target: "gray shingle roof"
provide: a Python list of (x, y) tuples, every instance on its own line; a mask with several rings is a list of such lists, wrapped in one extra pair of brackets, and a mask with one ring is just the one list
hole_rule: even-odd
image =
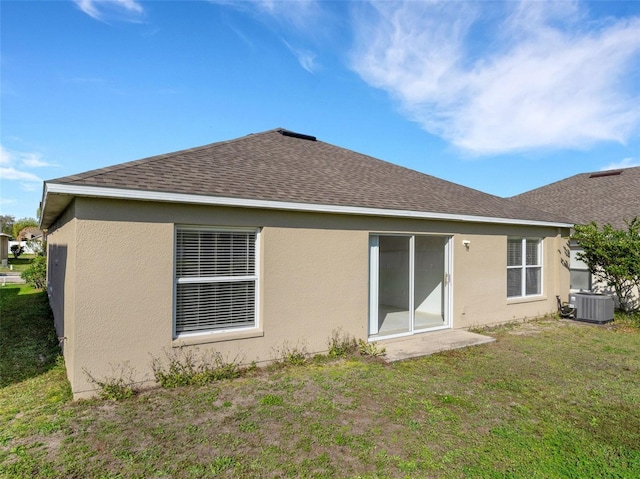
[(303, 138), (286, 130), (276, 129), (243, 137), (121, 164), (48, 181), (47, 184), (90, 186), (221, 197), (339, 206), (348, 206), (526, 220), (569, 223), (562, 215), (551, 214), (517, 202), (491, 195), (349, 150), (319, 141), (311, 137)]
[(512, 197), (523, 204), (537, 207), (561, 215), (574, 218), (575, 223), (584, 224), (594, 221), (600, 225), (609, 223), (620, 230), (626, 228), (625, 220), (629, 221), (636, 216), (640, 216), (640, 167), (633, 167), (619, 170), (603, 171), (579, 174), (568, 178)]

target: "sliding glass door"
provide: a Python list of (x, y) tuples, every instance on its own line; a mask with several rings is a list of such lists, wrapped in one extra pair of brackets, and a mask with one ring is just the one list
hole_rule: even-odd
[(448, 309), (449, 305), (449, 238), (440, 236), (412, 235), (380, 235), (370, 236), (370, 303), (369, 334), (370, 338), (392, 337), (434, 329), (449, 327)]

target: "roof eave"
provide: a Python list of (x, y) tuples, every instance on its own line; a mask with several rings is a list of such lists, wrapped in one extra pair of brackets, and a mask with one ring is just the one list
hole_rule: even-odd
[(55, 187), (51, 190), (50, 185), (53, 183), (45, 182), (43, 186), (43, 193), (40, 205), (40, 217), (39, 228), (42, 230), (48, 230), (56, 220), (64, 211), (77, 195), (73, 193), (62, 193), (57, 191)]
[(217, 206), (238, 207), (324, 213), (390, 217), (447, 221), (536, 226), (571, 228), (573, 224), (561, 222), (510, 218), (489, 217), (409, 210), (401, 210), (365, 207), (292, 202), (258, 199), (237, 198), (141, 190), (45, 182), (42, 203), (41, 229), (49, 228), (76, 196), (163, 202)]

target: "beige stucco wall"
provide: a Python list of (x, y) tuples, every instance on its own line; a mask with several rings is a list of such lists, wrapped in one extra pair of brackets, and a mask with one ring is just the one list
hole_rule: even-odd
[(72, 384), (75, 376), (78, 363), (76, 360), (75, 351), (70, 345), (76, 344), (75, 328), (76, 322), (76, 291), (77, 279), (76, 275), (77, 227), (78, 221), (75, 216), (75, 202), (72, 202), (49, 230), (47, 245), (47, 289), (49, 300), (54, 316), (55, 329), (60, 341), (65, 360), (68, 377)]
[[(552, 232), (543, 228), (509, 227), (507, 235), (498, 236), (461, 234), (459, 241), (455, 241), (454, 290), (454, 328), (467, 328), (509, 321), (530, 319), (555, 312), (557, 308), (556, 295), (566, 298), (568, 293), (569, 275), (567, 263), (566, 241), (556, 231), (556, 236), (549, 236)], [(506, 275), (507, 265), (507, 236), (524, 237), (544, 237), (543, 246), (543, 292), (542, 296), (523, 299), (506, 299), (507, 279)], [(470, 245), (468, 249), (461, 244), (463, 239), (470, 240)]]
[[(139, 381), (152, 379), (151, 360), (179, 345), (205, 352), (211, 348), (229, 357), (239, 357), (246, 361), (270, 361), (286, 340), (290, 347), (305, 347), (309, 353), (326, 351), (329, 337), (337, 329), (354, 337), (366, 339), (368, 328), (369, 234), (387, 232), (440, 234), (453, 237), (453, 327), (461, 328), (534, 317), (556, 311), (555, 294), (568, 294), (568, 270), (560, 263), (563, 241), (554, 229), (318, 214), (77, 198), (74, 207), (75, 219), (50, 232), (48, 248), (67, 245), (67, 270), (64, 285), (65, 353), (74, 395), (81, 398), (93, 389), (83, 370), (98, 378), (113, 374), (111, 369), (127, 362), (137, 371)], [(210, 335), (181, 340), (173, 340), (174, 230), (176, 224), (192, 225), (261, 227), (259, 281), (260, 328), (249, 335)], [(544, 296), (533, 301), (506, 301), (506, 247), (507, 235), (544, 236)], [(51, 270), (52, 303), (56, 316), (62, 312), (56, 292), (62, 283)], [(462, 243), (463, 239), (471, 241), (468, 250)], [(73, 280), (69, 279), (70, 266), (74, 270)]]

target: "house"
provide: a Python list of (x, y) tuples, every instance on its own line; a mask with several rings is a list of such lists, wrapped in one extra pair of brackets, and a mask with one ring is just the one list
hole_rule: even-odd
[(151, 379), (150, 359), (174, 348), (197, 348), (201, 354), (211, 350), (248, 362), (267, 363), (284, 344), (306, 348), (311, 353), (326, 351), (334, 332), (371, 342), (451, 328), (466, 328), (540, 316), (557, 310), (555, 296), (568, 294), (566, 238), (572, 223), (561, 217), (319, 141), (313, 136), (277, 129), (239, 138), (99, 169), (44, 182), (41, 227), (48, 231), (48, 291), (74, 397), (87, 397), (95, 392), (84, 371), (96, 377), (108, 376), (112, 366), (128, 362), (141, 382)]
[[(617, 229), (627, 229), (626, 221), (630, 221), (637, 216), (640, 217), (640, 167), (630, 168), (584, 173), (523, 193), (511, 198), (526, 205), (535, 206), (550, 212), (575, 219), (575, 224), (588, 224), (594, 221), (600, 226), (608, 223)], [(592, 290), (598, 292), (614, 293), (607, 285), (595, 281), (584, 262), (578, 260), (577, 255), (583, 250), (573, 241), (570, 245), (570, 291)]]
[(24, 242), (28, 241), (41, 239), (43, 235), (42, 231), (38, 228), (34, 226), (27, 226), (20, 231), (16, 239), (18, 241)]
[(29, 226), (22, 229), (18, 234), (15, 241), (9, 241), (8, 245), (9, 247), (18, 246), (22, 247), (24, 254), (40, 254), (44, 248), (43, 240), (44, 242), (44, 236), (42, 230), (34, 226)]

